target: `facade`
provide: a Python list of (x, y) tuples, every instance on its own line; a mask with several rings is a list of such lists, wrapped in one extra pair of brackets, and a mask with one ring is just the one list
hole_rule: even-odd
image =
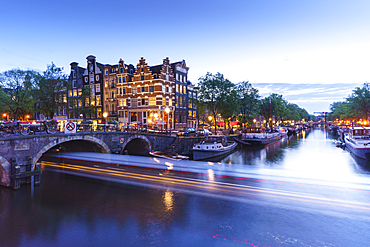
[[(68, 93), (69, 106), (66, 110), (65, 114), (68, 119), (116, 120), (121, 123), (128, 124), (137, 124), (157, 126), (159, 128), (181, 129), (187, 127), (196, 127), (197, 118), (196, 107), (192, 100), (196, 99), (196, 95), (191, 84), (187, 79), (187, 74), (189, 69), (186, 65), (184, 60), (180, 62), (170, 63), (169, 57), (164, 59), (162, 64), (150, 67), (142, 56), (135, 68), (132, 64), (127, 64), (121, 59), (114, 65), (97, 63), (95, 56), (91, 55), (87, 57), (87, 68), (79, 67), (77, 62), (71, 63), (71, 73), (69, 79), (72, 86)], [(91, 91), (87, 96), (83, 89), (85, 86)]]

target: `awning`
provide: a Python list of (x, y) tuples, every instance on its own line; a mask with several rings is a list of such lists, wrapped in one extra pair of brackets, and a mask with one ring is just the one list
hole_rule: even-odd
[[(239, 122), (237, 121), (233, 121), (229, 123), (231, 124), (229, 125), (234, 126), (239, 125)], [(217, 125), (223, 126), (226, 124), (223, 122), (218, 122)]]

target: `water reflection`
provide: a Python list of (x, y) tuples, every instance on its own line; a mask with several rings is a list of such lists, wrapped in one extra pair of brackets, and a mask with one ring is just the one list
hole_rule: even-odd
[(370, 165), (364, 161), (353, 158), (350, 153), (343, 149), (335, 147), (334, 142), (334, 137), (325, 129), (316, 129), (311, 131), (303, 131), (299, 134), (284, 138), (279, 141), (269, 145), (262, 149), (247, 147), (242, 148), (221, 161), (222, 163), (235, 164), (242, 164), (259, 168), (269, 168), (280, 169), (289, 173), (290, 171), (305, 177), (320, 179), (325, 179), (346, 180), (348, 175), (362, 173), (367, 173)]

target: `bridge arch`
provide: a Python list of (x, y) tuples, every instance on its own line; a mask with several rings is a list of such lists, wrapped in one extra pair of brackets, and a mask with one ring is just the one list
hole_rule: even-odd
[(152, 149), (152, 145), (150, 141), (146, 136), (142, 135), (134, 135), (132, 136), (131, 136), (126, 140), (122, 146), (122, 150), (126, 150), (127, 153), (133, 155), (148, 155), (149, 153)]
[(46, 145), (38, 151), (36, 155), (34, 155), (32, 162), (34, 164), (40, 159), (43, 154), (52, 149), (56, 146), (75, 142), (82, 142), (80, 141), (88, 142), (92, 143), (98, 146), (103, 153), (111, 153), (111, 151), (109, 147), (106, 143), (99, 139), (95, 137), (87, 135), (85, 136), (79, 136), (75, 135), (77, 136), (69, 136), (65, 138), (58, 138), (52, 142)]

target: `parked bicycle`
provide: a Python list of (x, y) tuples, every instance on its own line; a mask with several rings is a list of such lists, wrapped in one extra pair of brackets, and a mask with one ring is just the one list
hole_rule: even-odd
[(42, 132), (45, 132), (49, 134), (54, 134), (57, 132), (58, 128), (58, 127), (57, 123), (50, 122), (46, 121), (42, 121), (38, 124), (30, 124), (27, 126), (29, 134), (36, 134), (38, 131), (41, 135)]
[(26, 124), (18, 122), (6, 122), (8, 123), (4, 123), (0, 124), (0, 135), (6, 137), (7, 137), (13, 134), (14, 135), (19, 135), (17, 134), (26, 135), (30, 134), (30, 131), (28, 127), (28, 124)]

